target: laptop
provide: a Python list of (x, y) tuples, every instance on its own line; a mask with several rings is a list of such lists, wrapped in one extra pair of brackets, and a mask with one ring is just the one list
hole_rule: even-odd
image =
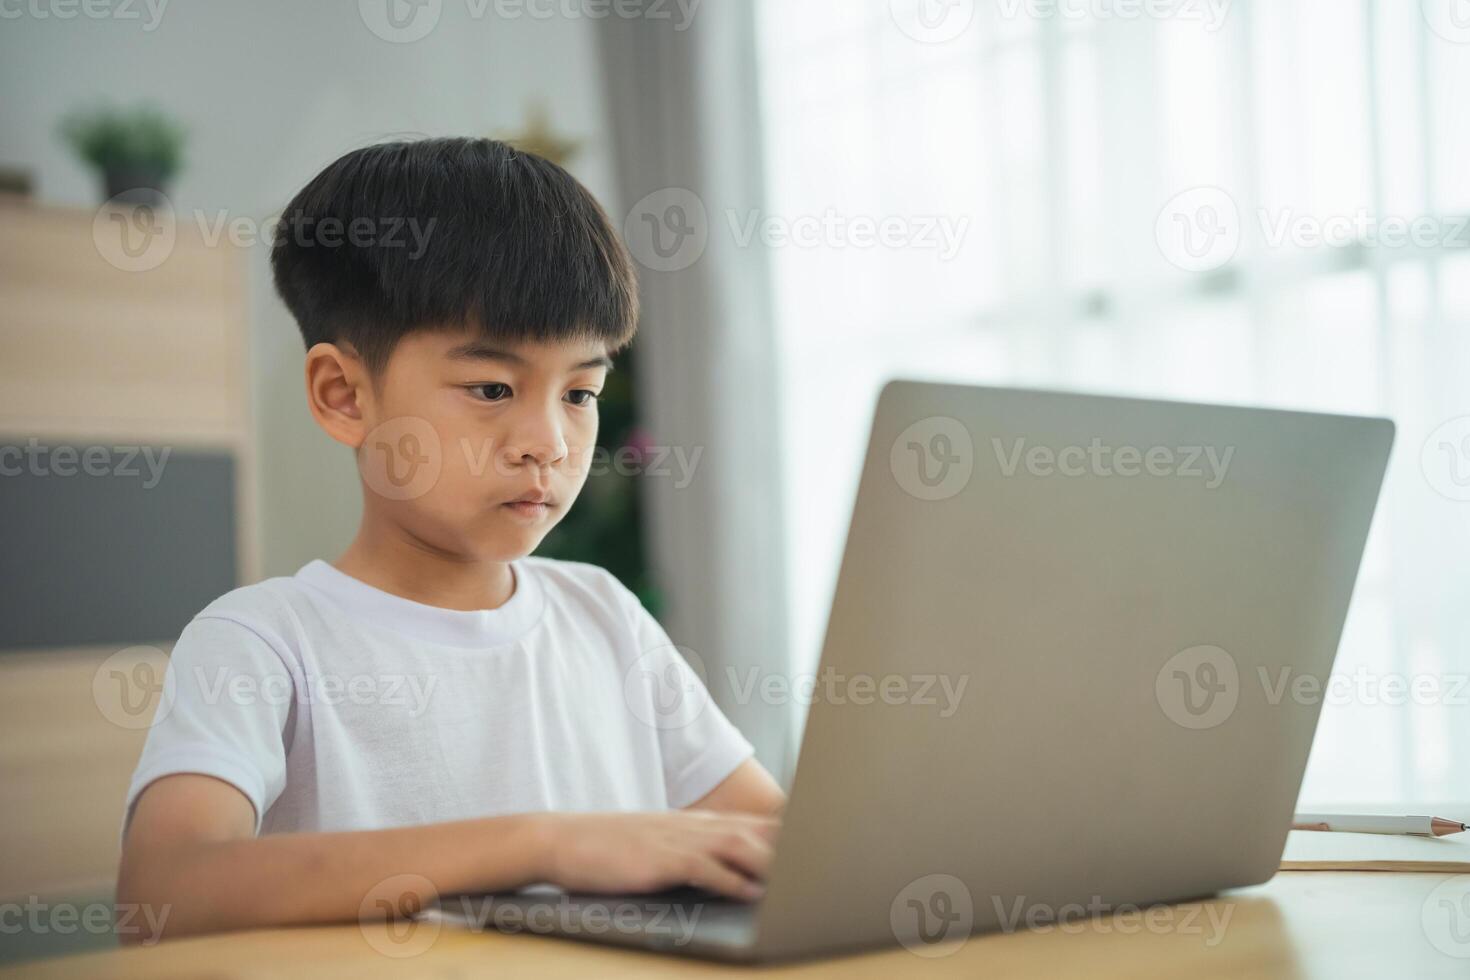
[(434, 915), (480, 928), (538, 932), (725, 960), (766, 961), (901, 944), (924, 956), (950, 951), (968, 935), (1198, 898), (1268, 880), (1278, 868), (1321, 706), (1294, 678), (1309, 676), (1325, 691), (1392, 443), (1394, 424), (1384, 419), (894, 380), (879, 397), (822, 650), (820, 682), (808, 715), (782, 830), (762, 901), (743, 905), (693, 891), (636, 896), (569, 895), (551, 892), (444, 897)]

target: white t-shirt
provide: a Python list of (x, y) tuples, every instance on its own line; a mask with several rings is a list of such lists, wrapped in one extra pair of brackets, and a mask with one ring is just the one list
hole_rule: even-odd
[(317, 559), (296, 573), (234, 590), (211, 603), (185, 627), (172, 653), (159, 709), (128, 792), (127, 813), (148, 784), (171, 773), (202, 773), (235, 785), (254, 805), (258, 833), (371, 829), (536, 811), (651, 810), (685, 807), (718, 786), (753, 750), (710, 699), (698, 676), (631, 592), (600, 567), (579, 563), (527, 557), (512, 563), (515, 592), (498, 610), (459, 611), (430, 606), (381, 591)]

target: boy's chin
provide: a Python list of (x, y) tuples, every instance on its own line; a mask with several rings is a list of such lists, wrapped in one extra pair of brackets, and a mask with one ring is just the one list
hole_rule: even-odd
[(497, 527), (484, 529), (483, 535), (477, 543), (476, 550), (483, 559), (508, 562), (525, 557), (533, 552), (556, 524), (560, 515), (554, 514), (538, 521), (532, 521), (520, 516), (511, 516), (496, 522)]

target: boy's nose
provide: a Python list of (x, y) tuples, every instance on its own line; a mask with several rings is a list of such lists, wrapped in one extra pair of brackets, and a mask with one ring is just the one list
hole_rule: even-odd
[(513, 462), (524, 464), (534, 464), (540, 466), (548, 466), (560, 461), (568, 453), (564, 442), (553, 444), (541, 444), (527, 445), (523, 447), (510, 449)]
[(568, 448), (561, 427), (555, 420), (542, 418), (527, 421), (506, 443), (504, 453), (506, 460), (513, 465), (533, 464), (540, 466), (553, 465), (567, 456)]

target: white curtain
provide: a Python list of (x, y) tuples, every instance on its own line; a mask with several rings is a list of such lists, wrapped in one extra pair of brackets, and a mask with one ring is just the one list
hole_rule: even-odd
[(1303, 800), (1342, 803), (1470, 799), (1470, 277), (1470, 112), (1470, 17), (1455, 18), (1455, 0), (1191, 0), (1163, 6), (1098, 2), (760, 0), (757, 32), (764, 110), (768, 232), (757, 245), (772, 261), (782, 424), (793, 669), (811, 669), (818, 651), (873, 399), (886, 376), (902, 375), (1390, 415), (1400, 431), (1304, 787)]
[(790, 750), (789, 716), (782, 698), (762, 695), (760, 681), (786, 673), (788, 662), (782, 481), (768, 269), (764, 253), (738, 247), (711, 225), (726, 209), (753, 206), (762, 199), (761, 130), (756, 98), (752, 7), (745, 3), (697, 4), (688, 18), (672, 3), (616, 4), (600, 28), (600, 48), (622, 200), (617, 219), (640, 266), (644, 308), (637, 379), (641, 413), (657, 452), (669, 452), (671, 465), (644, 479), (654, 567), (668, 603), (664, 620), (671, 637), (702, 668), (715, 699), (755, 745), (760, 759), (781, 778), (787, 774)]

